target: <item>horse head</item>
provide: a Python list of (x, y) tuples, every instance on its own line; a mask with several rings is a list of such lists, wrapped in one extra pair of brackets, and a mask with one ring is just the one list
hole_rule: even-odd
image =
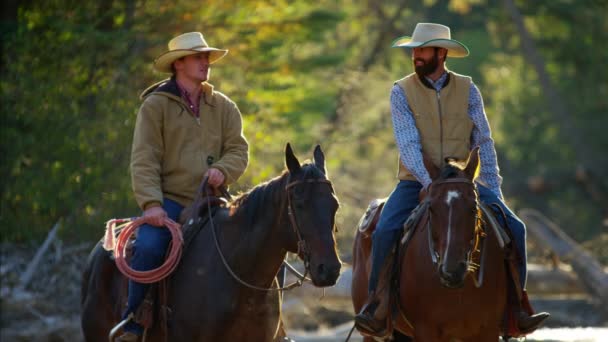
[(287, 208), (290, 228), (286, 235), (289, 252), (297, 253), (304, 262), (310, 274), (314, 286), (331, 286), (335, 284), (340, 273), (341, 263), (337, 253), (335, 239), (335, 215), (339, 205), (331, 184), (327, 177), (324, 153), (318, 144), (315, 149), (313, 162), (302, 165), (295, 156), (289, 143), (285, 150), (285, 162), (287, 166), (289, 175), (286, 187), (287, 197)]
[(477, 191), (474, 180), (479, 168), (479, 148), (475, 148), (470, 154), (464, 165), (454, 160), (447, 160), (446, 164), (441, 170), (425, 157), (424, 163), (433, 181), (429, 187), (427, 196), (422, 200), (428, 201), (429, 207), (427, 228), (430, 253), (437, 270), (441, 284), (450, 288), (459, 288), (463, 286), (466, 273), (472, 268), (471, 257), (476, 248), (481, 233), (480, 216)]

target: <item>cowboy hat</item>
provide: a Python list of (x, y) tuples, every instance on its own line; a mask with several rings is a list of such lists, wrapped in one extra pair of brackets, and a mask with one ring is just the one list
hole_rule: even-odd
[(170, 40), (168, 44), (168, 50), (155, 59), (154, 64), (155, 69), (161, 72), (170, 73), (172, 72), (171, 67), (172, 63), (176, 60), (183, 57), (204, 52), (209, 52), (209, 65), (224, 57), (229, 52), (226, 50), (209, 47), (203, 36), (200, 32), (188, 32), (180, 35)]
[(407, 36), (403, 36), (396, 39), (392, 42), (392, 47), (414, 48), (417, 47), (438, 47), (448, 49), (448, 57), (465, 57), (469, 55), (469, 50), (465, 45), (456, 40), (451, 39), (450, 28), (443, 25), (432, 23), (418, 23), (415, 28), (413, 35), (411, 37)]

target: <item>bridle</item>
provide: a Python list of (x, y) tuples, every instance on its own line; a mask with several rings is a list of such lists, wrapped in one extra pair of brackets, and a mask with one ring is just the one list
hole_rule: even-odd
[[(480, 265), (473, 265), (472, 258), (473, 252), (477, 251), (480, 243), (484, 238), (485, 234), (482, 223), (481, 213), (479, 205), (477, 189), (475, 183), (467, 178), (458, 177), (460, 178), (450, 178), (433, 182), (429, 188), (429, 194), (432, 187), (437, 185), (449, 183), (467, 184), (472, 186), (476, 195), (475, 224), (475, 237), (467, 253), (467, 268), (472, 271)], [(434, 266), (440, 267), (442, 263), (442, 257), (436, 250), (432, 234), (431, 209), (430, 203), (427, 203), (429, 211), (427, 220), (428, 246), (432, 261)], [(475, 286), (480, 287), (483, 280), (483, 270), (480, 270), (478, 277), (475, 281)], [(452, 206), (449, 206), (448, 219), (448, 225), (451, 225), (452, 213)], [(448, 239), (446, 249), (449, 248), (450, 239)]]
[(285, 189), (287, 193), (287, 210), (289, 219), (297, 239), (297, 250), (296, 254), (301, 256), (304, 262), (305, 267), (307, 272), (309, 267), (310, 257), (310, 251), (307, 246), (305, 241), (302, 236), (291, 200), (291, 195), (290, 190), (296, 186), (305, 183), (324, 183), (329, 185), (333, 194), (333, 189), (332, 185), (330, 181), (325, 179), (307, 179), (305, 180), (298, 180), (290, 182), (286, 185)]
[[(296, 216), (292, 206), (290, 190), (297, 185), (304, 183), (325, 183), (329, 185), (333, 194), (333, 189), (331, 181), (324, 179), (308, 179), (304, 180), (298, 180), (290, 182), (284, 187), (287, 194), (287, 210), (291, 225), (295, 233), (297, 240), (297, 254), (302, 256), (305, 268), (305, 274), (301, 274), (285, 261), (284, 262), (285, 266), (299, 278), (296, 281), (284, 287), (271, 288), (261, 287), (251, 284), (243, 280), (232, 270), (224, 256), (219, 245), (211, 212), (211, 207), (209, 201), (207, 201), (209, 216), (209, 220), (216, 248), (225, 267), (231, 276), (242, 285), (255, 290), (264, 291), (287, 291), (302, 285), (305, 280), (310, 280), (306, 277), (310, 272), (310, 252), (305, 241), (302, 237)], [(205, 184), (203, 189), (206, 189)], [(204, 182), (206, 183), (207, 177)]]

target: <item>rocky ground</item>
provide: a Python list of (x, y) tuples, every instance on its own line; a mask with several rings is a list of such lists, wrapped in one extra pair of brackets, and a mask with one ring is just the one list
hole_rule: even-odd
[[(57, 240), (49, 245), (28, 279), (26, 275), (31, 267), (39, 246), (17, 246), (6, 244), (0, 245), (0, 341), (81, 341), (80, 329), (79, 304), (81, 272), (84, 268), (88, 254), (93, 243), (65, 246)], [(301, 336), (302, 341), (323, 341), (323, 332), (332, 331), (339, 327), (342, 341), (348, 331), (347, 327), (352, 320), (352, 307), (349, 299), (343, 295), (335, 296), (318, 289), (303, 289), (285, 294), (284, 312), (286, 325), (293, 334)], [(606, 320), (599, 316), (592, 303), (588, 298), (568, 299), (536, 299), (535, 304), (538, 309), (552, 312), (553, 316), (548, 327), (606, 326)]]

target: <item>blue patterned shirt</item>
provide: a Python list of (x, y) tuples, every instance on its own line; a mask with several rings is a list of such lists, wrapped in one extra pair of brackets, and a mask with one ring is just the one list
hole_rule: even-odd
[[(415, 124), (415, 120), (404, 91), (399, 85), (395, 84), (392, 90), (390, 100), (394, 133), (401, 160), (404, 165), (425, 188), (431, 183), (431, 179), (423, 163), (422, 150), (419, 133)], [(492, 190), (501, 200), (503, 198), (501, 190), (502, 177), (500, 176), (496, 153), (490, 127), (484, 109), (482, 96), (475, 84), (471, 82), (469, 97), (468, 114), (474, 125), (471, 137), (471, 148), (480, 147), (480, 173), (476, 181)], [(435, 83), (430, 78), (426, 78), (434, 88), (439, 91), (448, 74), (444, 73)]]

